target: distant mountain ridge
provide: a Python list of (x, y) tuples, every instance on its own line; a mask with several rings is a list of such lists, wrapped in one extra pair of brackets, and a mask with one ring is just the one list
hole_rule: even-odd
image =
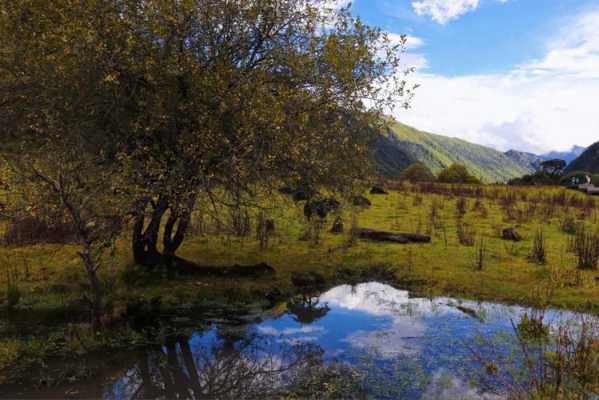
[(599, 173), (599, 141), (589, 147), (578, 157), (569, 164), (566, 169), (566, 172), (574, 172), (581, 171), (593, 173)]
[(515, 162), (522, 166), (526, 168), (530, 168), (534, 171), (539, 171), (541, 164), (545, 159), (541, 156), (531, 153), (514, 150), (510, 150), (504, 153), (504, 154)]
[(546, 160), (555, 159), (561, 159), (565, 161), (569, 164), (570, 163), (581, 155), (587, 148), (574, 145), (569, 151), (554, 151), (538, 155), (532, 153), (515, 150), (510, 150), (504, 153), (507, 156), (524, 167), (531, 167), (536, 171), (540, 170), (541, 163)]
[(570, 150), (566, 151), (554, 151), (540, 155), (540, 157), (546, 159), (546, 160), (551, 159), (560, 159), (564, 160), (568, 163), (570, 163), (580, 156), (588, 148), (574, 145)]
[(388, 127), (372, 145), (372, 150), (377, 167), (382, 175), (391, 176), (397, 176), (406, 168), (414, 162), (422, 163), (435, 173), (455, 163), (464, 164), (472, 174), (487, 183), (504, 182), (536, 171), (532, 166), (517, 162), (506, 154), (488, 147), (472, 143), (459, 139), (421, 131), (391, 119), (387, 119)]

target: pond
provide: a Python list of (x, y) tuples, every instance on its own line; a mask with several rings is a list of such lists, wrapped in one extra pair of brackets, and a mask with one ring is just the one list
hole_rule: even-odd
[[(107, 399), (190, 398), (322, 398), (328, 396), (334, 398), (359, 397), (389, 399), (503, 399), (509, 387), (525, 387), (528, 381), (522, 359), (521, 335), (516, 327), (523, 319), (542, 320), (549, 332), (560, 326), (573, 326), (586, 317), (569, 312), (539, 311), (516, 306), (442, 298), (411, 298), (410, 293), (382, 283), (371, 282), (354, 285), (340, 285), (318, 295), (305, 295), (291, 300), (282, 309), (243, 323), (214, 322), (206, 329), (169, 339), (164, 346), (106, 361), (104, 376), (75, 386), (70, 393), (75, 397), (88, 396)], [(542, 345), (525, 347), (530, 358), (542, 350)], [(52, 397), (55, 392), (39, 392), (39, 398)]]

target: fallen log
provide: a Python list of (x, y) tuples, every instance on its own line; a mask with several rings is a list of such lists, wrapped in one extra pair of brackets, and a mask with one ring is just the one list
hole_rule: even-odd
[(413, 233), (406, 233), (404, 232), (398, 233), (382, 231), (371, 229), (363, 228), (358, 230), (358, 238), (365, 239), (382, 242), (387, 242), (403, 244), (414, 243), (430, 243), (431, 239), (430, 236)]
[(255, 265), (238, 265), (217, 267), (215, 266), (203, 266), (187, 263), (189, 264), (178, 265), (177, 270), (180, 274), (190, 276), (204, 276), (225, 277), (254, 278), (264, 276), (275, 275), (276, 271), (270, 266), (264, 263), (260, 263)]

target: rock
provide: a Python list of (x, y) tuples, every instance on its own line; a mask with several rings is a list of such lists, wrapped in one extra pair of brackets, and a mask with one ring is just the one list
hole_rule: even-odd
[(265, 229), (266, 233), (274, 233), (275, 231), (275, 223), (274, 219), (267, 219), (265, 222)]
[(309, 196), (305, 191), (301, 191), (301, 190), (293, 193), (293, 200), (296, 202), (309, 200)]
[(319, 200), (309, 201), (305, 204), (304, 209), (304, 214), (307, 219), (311, 219), (314, 214), (318, 215), (322, 219), (326, 218), (329, 213), (338, 210), (340, 207), (340, 203), (336, 199), (332, 198), (325, 198)]
[(289, 186), (285, 186), (278, 189), (279, 193), (286, 195), (291, 196), (294, 201), (296, 202), (303, 201), (307, 201), (310, 197), (306, 190), (299, 189), (295, 189)]
[(386, 195), (388, 194), (388, 192), (384, 190), (385, 189), (380, 186), (373, 186), (370, 192), (371, 194)]
[(384, 242), (388, 242), (404, 244), (411, 243), (430, 243), (431, 239), (430, 236), (413, 233), (396, 233), (381, 231), (370, 229), (363, 228), (358, 230), (358, 236), (363, 239), (367, 239), (375, 241)]
[(352, 198), (352, 203), (354, 206), (367, 208), (371, 206), (371, 201), (367, 198), (363, 196), (356, 196)]
[(286, 186), (278, 189), (278, 191), (282, 194), (289, 195), (293, 195), (295, 192), (296, 191), (292, 188), (288, 186)]
[(330, 232), (336, 234), (343, 233), (344, 230), (344, 226), (342, 218), (338, 216), (333, 223), (332, 227)]
[(516, 232), (514, 228), (507, 228), (502, 230), (502, 239), (505, 240), (513, 241), (518, 242), (523, 240), (522, 236)]

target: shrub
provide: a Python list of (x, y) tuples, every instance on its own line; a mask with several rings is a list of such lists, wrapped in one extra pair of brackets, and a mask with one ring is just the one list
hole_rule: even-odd
[(458, 221), (456, 228), (457, 237), (460, 244), (466, 246), (473, 246), (475, 242), (475, 234), (476, 234), (475, 230), (472, 226), (467, 224), (462, 221)]
[(573, 243), (574, 251), (578, 260), (578, 269), (597, 269), (599, 261), (599, 232), (588, 232), (582, 223), (577, 230), (577, 233)]
[(538, 264), (546, 264), (546, 249), (544, 232), (542, 228), (538, 228), (534, 237), (532, 250), (529, 258), (534, 262)]
[(476, 249), (475, 260), (474, 266), (476, 270), (481, 271), (483, 270), (485, 263), (487, 250), (486, 252), (486, 244), (484, 240), (484, 237), (481, 235)]
[(576, 220), (573, 216), (569, 215), (566, 215), (560, 222), (560, 230), (565, 233), (570, 234), (575, 234), (577, 230), (577, 224)]
[(459, 197), (456, 202), (456, 214), (458, 218), (463, 218), (467, 211), (467, 200), (463, 197)]
[(411, 182), (432, 182), (436, 179), (434, 175), (427, 167), (420, 163), (415, 163), (411, 165), (400, 174), (399, 178)]
[(438, 175), (437, 180), (442, 183), (467, 184), (479, 184), (481, 183), (479, 179), (470, 174), (465, 166), (460, 164), (454, 164), (449, 167), (441, 171)]
[(48, 222), (45, 218), (30, 215), (28, 216), (17, 216), (10, 219), (6, 230), (2, 238), (2, 243), (7, 246), (24, 246), (42, 243), (61, 244), (69, 243), (75, 239), (75, 232), (71, 224), (62, 218), (54, 218), (52, 222)]

